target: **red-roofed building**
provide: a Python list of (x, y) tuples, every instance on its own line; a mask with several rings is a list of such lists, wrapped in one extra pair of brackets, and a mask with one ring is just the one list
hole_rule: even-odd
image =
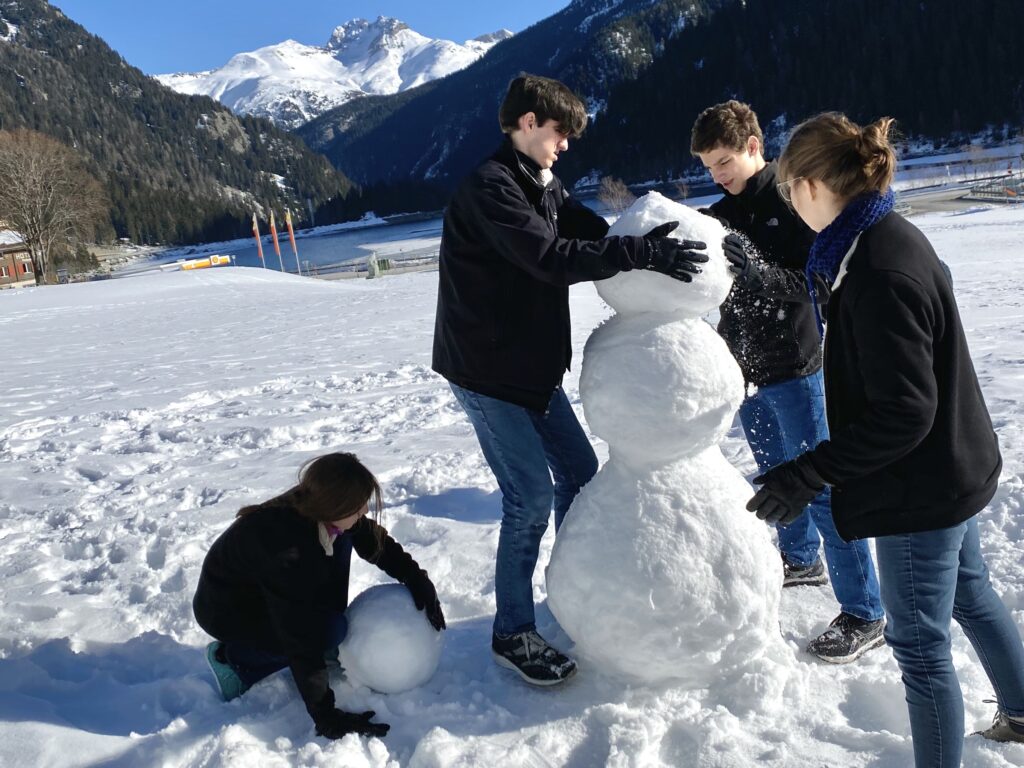
[(0, 229), (0, 288), (12, 287), (26, 285), (34, 285), (36, 281), (29, 250), (18, 233), (11, 230)]

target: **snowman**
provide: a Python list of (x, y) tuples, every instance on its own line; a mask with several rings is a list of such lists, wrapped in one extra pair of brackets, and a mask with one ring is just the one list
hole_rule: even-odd
[(744, 394), (742, 376), (724, 342), (702, 316), (719, 307), (733, 284), (720, 243), (726, 232), (719, 222), (653, 192), (638, 201), (619, 218), (609, 234), (640, 235), (667, 221), (680, 221), (672, 237), (706, 242), (710, 260), (689, 285), (651, 271), (630, 271), (596, 283), (599, 295), (618, 313), (593, 332), (585, 346), (580, 385), (584, 413), (591, 430), (609, 444), (609, 460), (575, 500), (557, 536), (546, 575), (549, 606), (582, 660), (606, 674), (640, 684), (672, 684), (692, 688), (734, 687), (730, 700), (751, 699), (745, 706), (756, 708), (779, 696), (792, 658), (780, 635), (778, 615), (782, 569), (767, 526), (744, 508), (751, 488), (717, 446), (729, 430)]

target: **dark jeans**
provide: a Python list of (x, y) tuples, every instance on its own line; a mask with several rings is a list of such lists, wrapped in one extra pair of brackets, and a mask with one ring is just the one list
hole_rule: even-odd
[[(224, 653), (227, 660), (246, 686), (250, 686), (276, 672), (288, 666), (288, 659), (279, 648), (270, 649), (254, 647), (238, 641), (223, 642)], [(331, 626), (327, 644), (323, 650), (325, 654), (333, 650), (340, 644), (347, 634), (347, 620), (343, 611), (334, 616)]]
[(964, 711), (961, 690), (952, 661), (950, 627), (955, 618), (973, 646), (994, 689), (1000, 711), (1015, 717), (1024, 716), (1024, 647), (1017, 626), (993, 588), (982, 556), (976, 520), (972, 519), (963, 524), (940, 530), (876, 538), (876, 547), (883, 601), (887, 617), (885, 636), (900, 667), (906, 691), (917, 768), (957, 768), (961, 763), (964, 733)]
[(453, 393), (472, 423), (486, 460), (501, 489), (503, 510), (496, 561), (495, 587), (497, 608), (493, 631), (503, 635), (535, 629), (532, 581), (541, 543), (554, 505), (556, 533), (572, 502), (581, 489), (597, 473), (597, 457), (561, 387), (554, 392), (547, 411), (543, 414), (500, 400), (475, 393), (452, 384)]
[[(759, 468), (763, 472), (812, 449), (828, 438), (822, 372), (761, 387), (742, 402), (739, 413), (745, 434)], [(779, 546), (786, 560), (792, 564), (806, 566), (816, 561), (822, 538), (833, 591), (843, 611), (864, 620), (876, 620), (883, 616), (879, 586), (867, 541), (846, 542), (838, 534), (831, 514), (830, 492), (827, 487), (791, 525), (777, 527)]]

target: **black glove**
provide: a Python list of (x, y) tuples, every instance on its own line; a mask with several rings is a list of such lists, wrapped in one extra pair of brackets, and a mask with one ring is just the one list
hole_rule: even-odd
[(748, 254), (745, 239), (735, 233), (730, 233), (723, 239), (723, 251), (730, 264), (730, 269), (736, 276), (736, 280), (743, 288), (753, 291), (759, 290), (763, 284), (763, 280), (761, 272), (761, 263)]
[(654, 228), (648, 232), (643, 236), (645, 239), (660, 238), (664, 238), (677, 228), (679, 224), (678, 220), (665, 223)]
[(373, 723), (369, 721), (375, 716), (375, 711), (368, 711), (360, 713), (352, 713), (336, 709), (331, 709), (316, 720), (316, 734), (331, 739), (339, 739), (350, 733), (383, 738), (388, 733), (390, 726), (384, 723)]
[(826, 482), (814, 468), (807, 454), (803, 454), (795, 460), (783, 463), (754, 479), (754, 484), (762, 486), (746, 505), (747, 510), (755, 513), (759, 519), (785, 526), (796, 520), (812, 500), (824, 490)]
[(728, 229), (731, 225), (721, 216), (717, 214), (709, 207), (702, 207), (697, 209), (698, 213), (705, 215), (718, 221)]
[(411, 594), (417, 610), (425, 610), (426, 616), (431, 625), (438, 631), (446, 629), (446, 623), (435, 587), (426, 572), (421, 569), (404, 582)]
[(706, 244), (702, 242), (684, 240), (680, 241), (666, 236), (677, 227), (679, 222), (668, 222), (653, 229), (644, 235), (645, 249), (643, 257), (636, 267), (656, 271), (684, 282), (691, 282), (693, 274), (700, 274), (701, 270), (698, 264), (707, 262), (710, 258), (704, 253), (698, 252), (706, 249)]

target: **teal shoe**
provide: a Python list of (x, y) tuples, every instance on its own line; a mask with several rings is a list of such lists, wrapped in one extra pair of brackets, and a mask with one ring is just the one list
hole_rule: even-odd
[(219, 660), (224, 657), (222, 652), (223, 644), (219, 641), (213, 641), (206, 648), (206, 660), (214, 676), (219, 693), (224, 701), (230, 701), (242, 695), (249, 687), (243, 681), (231, 665), (225, 661)]

